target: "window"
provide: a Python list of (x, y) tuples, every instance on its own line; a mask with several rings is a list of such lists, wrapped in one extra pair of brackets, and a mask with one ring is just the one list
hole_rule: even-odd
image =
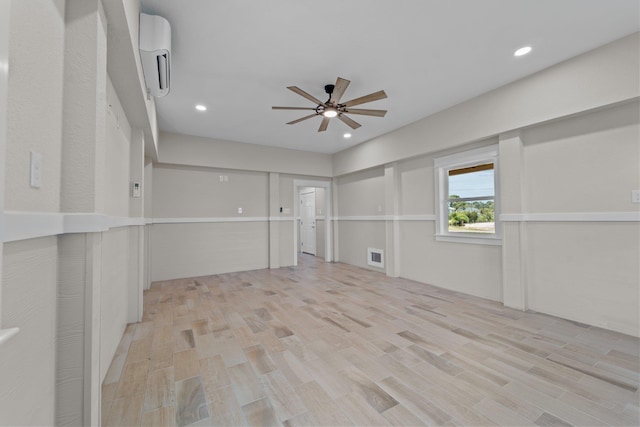
[(437, 214), (436, 219), (436, 240), (488, 244), (501, 244), (499, 230), (496, 226), (499, 204), (497, 198), (498, 176), (497, 153), (497, 146), (491, 146), (439, 158), (435, 160)]

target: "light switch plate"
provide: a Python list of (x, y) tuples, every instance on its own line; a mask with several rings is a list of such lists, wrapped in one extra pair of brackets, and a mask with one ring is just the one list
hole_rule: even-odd
[(36, 152), (30, 151), (30, 186), (34, 188), (41, 188), (42, 184), (42, 178), (43, 158), (42, 154)]

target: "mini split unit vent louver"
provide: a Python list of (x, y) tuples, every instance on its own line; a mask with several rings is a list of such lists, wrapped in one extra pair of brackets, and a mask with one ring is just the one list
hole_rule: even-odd
[(149, 94), (156, 97), (162, 97), (168, 94), (170, 89), (171, 35), (171, 30), (169, 22), (162, 17), (153, 15), (144, 14), (140, 14), (140, 20), (139, 47), (144, 76), (146, 84)]

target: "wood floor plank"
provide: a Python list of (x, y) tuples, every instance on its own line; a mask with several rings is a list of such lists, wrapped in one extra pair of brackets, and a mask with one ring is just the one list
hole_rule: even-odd
[(341, 409), (351, 420), (356, 426), (389, 426), (392, 424), (375, 409), (360, 395), (356, 393), (351, 393), (336, 401), (338, 405)]
[(168, 406), (162, 407), (150, 412), (146, 412), (142, 415), (141, 426), (150, 427), (165, 426), (169, 427), (176, 426), (175, 419), (175, 410), (173, 406)]
[(144, 398), (146, 387), (149, 365), (149, 360), (143, 360), (145, 361), (134, 362), (127, 364), (123, 372), (121, 381), (120, 381), (113, 400), (134, 395), (142, 395)]
[(191, 349), (175, 353), (173, 357), (174, 361), (174, 373), (175, 381), (178, 381), (199, 375), (200, 369), (196, 349)]
[(300, 427), (317, 426), (321, 425), (315, 416), (310, 412), (306, 412), (296, 416), (287, 420), (282, 423), (284, 427)]
[(242, 410), (248, 425), (255, 426), (280, 426), (281, 424), (277, 417), (269, 399), (265, 397), (242, 406)]
[(176, 424), (181, 427), (194, 424), (209, 418), (209, 414), (200, 376), (198, 376), (175, 382), (176, 396), (176, 412)]
[(486, 417), (494, 421), (496, 425), (510, 425), (515, 426), (528, 425), (531, 421), (516, 413), (494, 401), (491, 399), (484, 399), (472, 407)]
[(246, 404), (262, 398), (266, 396), (265, 391), (261, 382), (256, 375), (248, 362), (244, 362), (233, 366), (227, 369), (227, 371), (234, 389), (238, 403), (242, 406)]
[(147, 381), (145, 398), (143, 408), (144, 412), (148, 412), (163, 407), (173, 406), (175, 402), (174, 377), (174, 367), (169, 367), (163, 369), (154, 371), (149, 373)]
[(243, 426), (248, 425), (241, 408), (236, 399), (235, 394), (231, 386), (227, 386), (214, 389), (207, 393), (208, 407), (212, 426), (218, 426), (222, 427), (231, 426)]
[(389, 422), (392, 426), (426, 426), (426, 420), (417, 416), (401, 404), (389, 409), (382, 414)]
[(318, 425), (329, 426), (350, 426), (354, 424), (344, 413), (338, 406), (334, 400), (330, 397), (316, 381), (312, 381), (295, 388), (298, 394), (309, 411), (319, 423)]
[(107, 427), (134, 426), (140, 424), (142, 416), (142, 410), (144, 398), (144, 394), (136, 394), (134, 395), (120, 398), (113, 401), (109, 412), (107, 415), (104, 425)]
[[(430, 425), (442, 425), (451, 419), (451, 416), (438, 407), (429, 400), (428, 396), (418, 392), (404, 384), (394, 377), (389, 377), (384, 380), (381, 383), (389, 393), (411, 412), (416, 415), (422, 420)], [(393, 409), (389, 408), (385, 413)]]
[(265, 391), (277, 414), (277, 418), (283, 421), (290, 419), (307, 411), (306, 407), (300, 399), (294, 388), (280, 371), (275, 370), (265, 374), (261, 378)]
[(256, 345), (244, 349), (245, 355), (258, 375), (266, 374), (275, 370), (276, 368), (275, 364), (262, 345)]
[(200, 372), (207, 401), (211, 402), (211, 396), (215, 395), (215, 390), (219, 388), (228, 386), (232, 384), (223, 361), (220, 355), (217, 355), (209, 358), (199, 360)]
[(105, 378), (102, 391), (102, 425), (328, 425), (639, 425), (640, 339), (539, 313), (515, 311), (495, 302), (339, 263), (325, 263), (311, 256), (301, 255), (297, 266), (155, 282), (144, 294), (142, 323), (127, 326)]
[(380, 414), (398, 404), (398, 401), (376, 384), (362, 372), (355, 368), (352, 368), (341, 371), (350, 381), (355, 392), (361, 397), (373, 408)]

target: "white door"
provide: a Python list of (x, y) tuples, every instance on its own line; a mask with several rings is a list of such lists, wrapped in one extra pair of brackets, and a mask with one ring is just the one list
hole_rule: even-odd
[(310, 192), (301, 194), (300, 200), (301, 206), (300, 213), (301, 247), (302, 252), (314, 255), (316, 254), (316, 240), (315, 217), (315, 192)]

